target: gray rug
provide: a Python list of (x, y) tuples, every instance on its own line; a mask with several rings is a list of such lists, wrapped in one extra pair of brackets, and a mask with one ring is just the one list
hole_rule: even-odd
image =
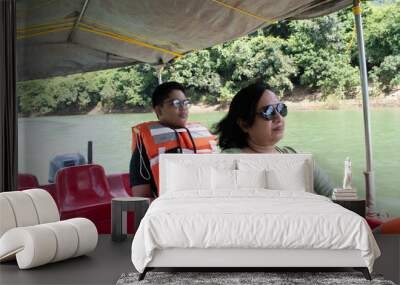
[(134, 273), (122, 274), (116, 285), (136, 285), (155, 284), (159, 285), (168, 284), (176, 285), (197, 284), (211, 284), (215, 285), (220, 284), (224, 285), (241, 284), (266, 284), (271, 285), (279, 284), (286, 285), (309, 284), (348, 285), (352, 284), (385, 285), (396, 285), (391, 281), (385, 280), (380, 276), (372, 275), (373, 281), (366, 280), (360, 272), (148, 272), (144, 280), (138, 281), (139, 273)]

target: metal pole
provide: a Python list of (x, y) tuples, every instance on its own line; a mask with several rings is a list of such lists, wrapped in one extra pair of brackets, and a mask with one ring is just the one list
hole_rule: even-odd
[(82, 18), (87, 8), (87, 7), (89, 0), (86, 0), (76, 21), (74, 24), (70, 33), (67, 40), (68, 42), (72, 42), (73, 38), (74, 35), (77, 27), (81, 21)]
[(88, 145), (87, 154), (88, 162), (86, 163), (91, 164), (93, 163), (93, 143), (92, 141), (88, 141)]
[(375, 186), (373, 166), (372, 153), (370, 118), (368, 95), (368, 83), (366, 61), (365, 56), (365, 52), (361, 11), (360, 0), (353, 0), (353, 13), (355, 18), (355, 22), (357, 35), (357, 41), (359, 56), (359, 61), (361, 84), (362, 89), (363, 107), (364, 127), (366, 159), (366, 170), (364, 171), (365, 179), (366, 200), (367, 206), (367, 217), (376, 217), (375, 204)]
[(163, 83), (162, 77), (162, 73), (164, 66), (161, 66), (158, 70), (158, 83), (159, 85)]

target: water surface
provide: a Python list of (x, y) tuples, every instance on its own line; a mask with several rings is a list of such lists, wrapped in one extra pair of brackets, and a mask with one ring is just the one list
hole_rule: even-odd
[[(143, 121), (155, 120), (154, 114), (110, 114), (106, 115), (60, 116), (19, 119), (19, 171), (34, 174), (39, 178), (40, 183), (46, 183), (48, 178), (49, 164), (51, 158), (58, 154), (80, 152), (86, 156), (87, 150), (87, 141), (93, 141), (94, 147), (94, 162), (103, 165), (107, 174), (128, 172), (131, 153), (131, 126)], [(360, 197), (365, 197), (363, 172), (365, 168), (365, 155), (363, 118), (361, 110), (323, 110), (318, 111), (291, 112), (286, 119), (287, 124), (285, 137), (279, 145), (289, 145), (300, 151), (312, 153), (318, 163), (332, 179), (339, 188), (342, 184), (343, 172), (343, 161), (348, 155), (353, 161), (353, 180)], [(400, 216), (400, 108), (391, 109), (375, 109), (371, 111), (373, 158), (376, 179), (377, 207), (393, 215)], [(209, 112), (200, 114), (192, 114), (189, 120), (201, 122), (209, 127), (225, 115), (221, 112)]]

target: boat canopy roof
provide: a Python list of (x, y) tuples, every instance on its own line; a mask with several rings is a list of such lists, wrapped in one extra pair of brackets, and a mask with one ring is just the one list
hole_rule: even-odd
[(258, 29), (283, 20), (304, 19), (322, 16), (339, 10), (352, 4), (352, 0), (279, 0), (146, 0), (142, 1), (122, 0), (35, 0), (17, 0), (17, 77), (19, 81), (43, 78), (131, 65), (135, 63), (148, 63), (156, 65), (162, 65), (191, 51), (210, 47), (251, 33)]

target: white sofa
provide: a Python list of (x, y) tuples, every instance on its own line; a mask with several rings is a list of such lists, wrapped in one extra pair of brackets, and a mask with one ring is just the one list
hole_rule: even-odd
[(0, 193), (0, 262), (16, 259), (20, 269), (26, 269), (35, 267), (49, 263), (83, 255), (95, 249), (98, 239), (98, 235), (96, 227), (90, 220), (83, 218), (77, 218), (61, 221), (57, 207), (52, 197), (47, 191), (40, 189), (31, 189), (23, 191), (4, 192)]

